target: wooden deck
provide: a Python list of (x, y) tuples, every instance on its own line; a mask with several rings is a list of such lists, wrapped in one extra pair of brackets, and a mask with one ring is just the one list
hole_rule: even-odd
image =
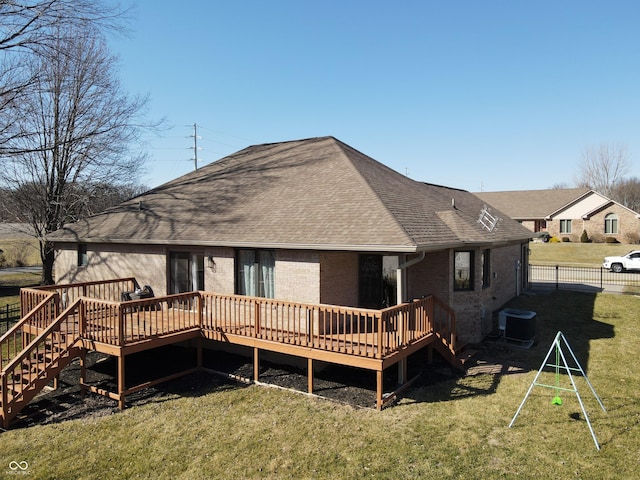
[[(2, 377), (2, 401), (3, 423), (8, 426), (8, 421), (39, 386), (76, 356), (81, 358), (81, 386), (93, 392), (105, 395), (118, 401), (120, 408), (124, 408), (126, 395), (176, 376), (126, 389), (124, 379), (125, 357), (132, 353), (173, 343), (195, 340), (200, 368), (203, 343), (211, 341), (252, 347), (254, 354), (254, 380), (258, 380), (259, 351), (277, 352), (308, 359), (309, 391), (313, 392), (313, 361), (318, 360), (372, 370), (377, 373), (377, 409), (383, 408), (382, 377), (384, 370), (424, 347), (436, 348), (455, 365), (455, 316), (450, 308), (434, 297), (427, 298), (381, 310), (362, 309), (342, 306), (308, 304), (234, 295), (219, 295), (209, 292), (195, 292), (122, 302), (122, 293), (133, 291), (137, 285), (134, 278), (99, 282), (23, 289), (20, 296), (24, 318), (0, 338)], [(84, 359), (89, 349), (118, 357), (118, 392), (105, 392), (84, 383), (85, 374)], [(24, 369), (26, 363), (34, 373), (27, 375)]]

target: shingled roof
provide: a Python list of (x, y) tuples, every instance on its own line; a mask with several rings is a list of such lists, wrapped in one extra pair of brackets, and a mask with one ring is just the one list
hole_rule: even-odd
[(489, 192), (479, 192), (474, 194), (506, 214), (513, 219), (518, 220), (540, 220), (545, 218), (581, 198), (591, 191), (589, 188), (575, 188), (571, 189), (557, 189)]
[(296, 141), (252, 146), (167, 183), (95, 216), (66, 226), (48, 237), (52, 242), (66, 242), (225, 246), (239, 247), (411, 252), (528, 239), (532, 233), (497, 210), (491, 213), (503, 217), (491, 233), (477, 221), (485, 203), (470, 192), (413, 181), (332, 137), (321, 137)]

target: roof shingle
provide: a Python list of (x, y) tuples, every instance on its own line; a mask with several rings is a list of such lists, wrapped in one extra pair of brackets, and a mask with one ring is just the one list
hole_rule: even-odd
[(483, 202), (471, 193), (411, 180), (332, 137), (321, 137), (296, 141), (252, 146), (149, 191), (102, 213), (69, 225), (50, 235), (49, 239), (58, 242), (97, 242), (299, 248), (374, 251), (412, 251), (476, 243), (527, 239), (531, 233), (505, 216), (494, 232), (488, 232), (477, 221)]

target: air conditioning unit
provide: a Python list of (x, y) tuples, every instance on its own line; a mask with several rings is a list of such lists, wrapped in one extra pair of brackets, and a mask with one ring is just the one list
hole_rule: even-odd
[(518, 342), (523, 346), (527, 348), (533, 345), (535, 338), (536, 312), (517, 309), (508, 308), (498, 312), (498, 327), (504, 339)]

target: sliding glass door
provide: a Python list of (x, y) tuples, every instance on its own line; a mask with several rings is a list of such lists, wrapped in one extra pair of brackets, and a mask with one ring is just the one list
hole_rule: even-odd
[(200, 254), (195, 254), (187, 252), (170, 252), (170, 274), (169, 289), (171, 294), (195, 291), (204, 290), (204, 256)]
[(236, 273), (237, 285), (237, 293), (243, 295), (271, 298), (275, 298), (275, 281), (274, 277), (275, 263), (275, 255), (273, 251), (267, 250), (239, 250), (237, 254), (237, 269)]

